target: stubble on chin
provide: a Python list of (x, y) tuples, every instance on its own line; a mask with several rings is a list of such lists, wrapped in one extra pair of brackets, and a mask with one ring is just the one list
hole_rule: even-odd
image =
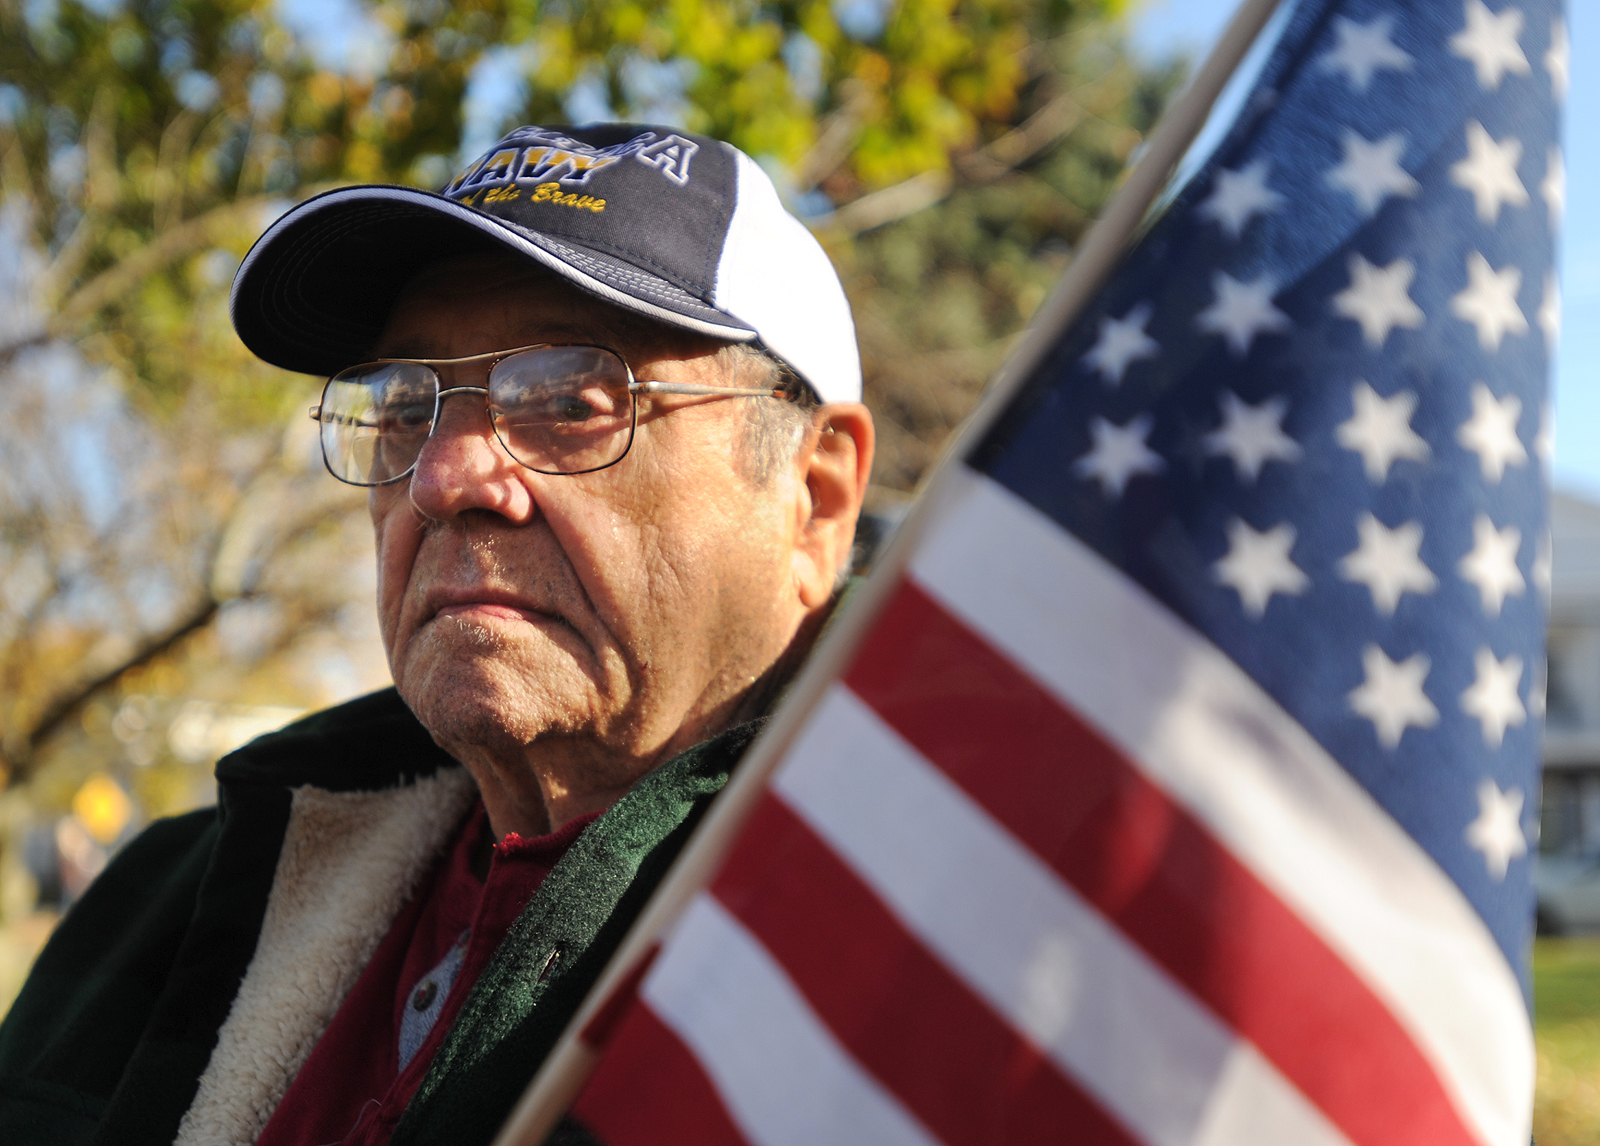
[(471, 746), (498, 752), (518, 749), (548, 735), (581, 735), (592, 721), (595, 685), (569, 655), (545, 635), (530, 633), (530, 640), (520, 643), (487, 626), (454, 616), (434, 618), (412, 636), (395, 680), (402, 697), (441, 746)]

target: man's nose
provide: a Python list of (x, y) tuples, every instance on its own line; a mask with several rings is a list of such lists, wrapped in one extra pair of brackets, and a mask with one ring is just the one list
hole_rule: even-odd
[(430, 519), (449, 520), (468, 510), (488, 510), (517, 523), (531, 519), (536, 509), (524, 476), (528, 471), (510, 456), (495, 434), (488, 414), (485, 391), (476, 388), (464, 388), (442, 395), (438, 417), (410, 477), (410, 499), (415, 508)]

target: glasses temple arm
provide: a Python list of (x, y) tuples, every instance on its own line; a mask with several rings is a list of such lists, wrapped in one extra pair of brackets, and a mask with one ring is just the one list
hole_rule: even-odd
[(629, 392), (651, 394), (672, 394), (698, 396), (755, 396), (788, 399), (788, 393), (780, 389), (760, 388), (732, 388), (690, 383), (678, 383), (655, 381), (634, 381), (629, 383)]

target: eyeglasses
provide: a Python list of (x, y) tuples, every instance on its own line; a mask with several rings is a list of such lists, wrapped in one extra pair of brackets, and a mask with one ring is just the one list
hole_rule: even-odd
[[(635, 380), (627, 363), (613, 350), (589, 345), (538, 345), (451, 359), (382, 359), (343, 370), (326, 382), (320, 404), (309, 410), (319, 423), (323, 458), (331, 475), (348, 484), (371, 487), (402, 480), (411, 473), (436, 423), (445, 397), (468, 392), (484, 393), (494, 434), (510, 456), (522, 465), (539, 473), (561, 475), (588, 473), (615, 465), (629, 452), (636, 431), (638, 394), (788, 398), (784, 390), (728, 388), (698, 384)], [(436, 367), (488, 362), (487, 385), (443, 387)]]

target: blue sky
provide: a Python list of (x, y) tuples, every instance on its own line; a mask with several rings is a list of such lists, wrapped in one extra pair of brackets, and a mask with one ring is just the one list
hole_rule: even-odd
[[(1555, 480), (1558, 487), (1600, 497), (1600, 388), (1595, 385), (1600, 366), (1600, 137), (1591, 127), (1600, 119), (1600, 72), (1593, 66), (1600, 58), (1600, 5), (1591, 0), (1567, 0), (1572, 66), (1563, 140), (1568, 178), (1566, 220), (1559, 259), (1562, 269), (1563, 311), (1562, 336), (1554, 377), (1557, 418)], [(1134, 46), (1150, 60), (1185, 52), (1197, 57), (1208, 48), (1236, 6), (1236, 0), (1144, 0), (1131, 19)], [(1584, 132), (1573, 129), (1580, 124), (1592, 125)]]

